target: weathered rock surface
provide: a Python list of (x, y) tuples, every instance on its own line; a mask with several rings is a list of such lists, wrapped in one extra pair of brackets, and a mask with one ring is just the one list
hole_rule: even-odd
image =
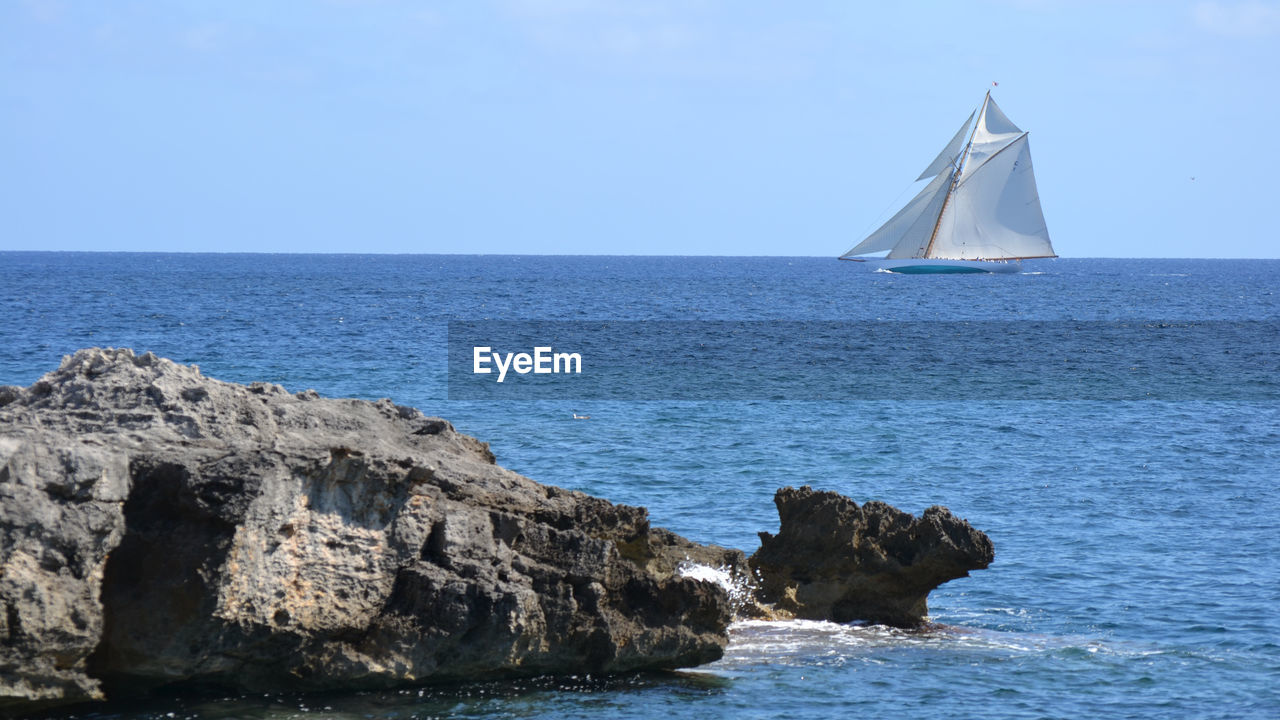
[(918, 518), (876, 500), (862, 505), (834, 492), (816, 491), (808, 487), (779, 489), (774, 497), (781, 523), (778, 535), (761, 532), (761, 548), (748, 559), (758, 578), (757, 600), (770, 606), (775, 616), (848, 622), (858, 620), (901, 627), (914, 627), (926, 621), (928, 593), (941, 584), (990, 565), (995, 553), (988, 537), (940, 506), (930, 507)]
[(715, 566), (743, 566), (742, 552), (695, 544), (649, 525), (646, 510), (542, 485), (497, 466), (486, 445), (455, 431), (448, 422), (393, 403), (321, 398), (311, 391), (293, 394), (271, 384), (236, 385), (204, 378), (197, 368), (126, 350), (80, 350), (29, 388), (0, 387), (0, 710), (121, 695), (167, 683), (191, 682), (243, 689), (363, 688), (522, 673), (609, 672), (697, 665), (721, 656), (732, 612), (724, 589), (674, 572), (686, 555)]
[[(521, 674), (611, 672), (692, 666), (721, 657), (733, 615), (918, 625), (926, 616), (928, 591), (991, 562), (993, 550), (987, 537), (938, 506), (917, 519), (880, 502), (858, 504), (834, 493), (784, 487), (775, 497), (782, 525), (748, 561), (741, 551), (695, 543), (649, 524), (647, 511), (536, 483), (497, 466), (486, 444), (456, 432), (448, 422), (393, 403), (321, 398), (313, 391), (293, 394), (271, 384), (237, 385), (204, 378), (197, 368), (121, 349), (80, 351), (29, 388), (0, 386), (0, 715), (50, 705), (134, 694), (171, 683), (249, 690), (373, 688)], [(708, 566), (694, 576), (735, 582), (719, 584), (684, 576), (688, 562)], [(753, 571), (756, 597), (744, 586)]]

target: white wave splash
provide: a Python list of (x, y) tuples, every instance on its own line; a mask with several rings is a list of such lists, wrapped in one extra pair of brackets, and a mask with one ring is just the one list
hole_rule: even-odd
[(725, 589), (729, 596), (731, 605), (736, 611), (748, 602), (752, 596), (753, 590), (748, 578), (741, 574), (736, 574), (728, 567), (713, 567), (687, 560), (677, 566), (677, 573), (682, 577), (713, 583)]
[(971, 653), (977, 656), (1013, 657), (1046, 653), (1100, 653), (1126, 656), (1141, 653), (1134, 649), (1117, 648), (1096, 638), (1066, 637), (948, 625), (931, 625), (921, 629), (901, 629), (878, 625), (841, 624), (827, 621), (800, 620), (778, 621), (746, 620), (733, 623), (729, 629), (730, 641), (723, 659), (705, 667), (708, 672), (731, 672), (758, 665), (810, 667), (817, 666), (838, 666), (857, 662), (878, 664), (900, 652), (947, 653)]

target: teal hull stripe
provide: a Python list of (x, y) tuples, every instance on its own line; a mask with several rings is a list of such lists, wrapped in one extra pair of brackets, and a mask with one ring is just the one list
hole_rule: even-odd
[(980, 267), (960, 267), (953, 265), (909, 265), (892, 268), (888, 268), (890, 272), (905, 274), (961, 274), (988, 273), (990, 271)]

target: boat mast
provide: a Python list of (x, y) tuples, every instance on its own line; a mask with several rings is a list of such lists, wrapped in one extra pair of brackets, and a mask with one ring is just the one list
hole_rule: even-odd
[(976, 122), (963, 151), (954, 165), (955, 171), (942, 207), (937, 218), (928, 243), (921, 257), (928, 258), (932, 251), (941, 222), (951, 198), (954, 193), (959, 181), (962, 167), (966, 161), (972, 145), (973, 138), (984, 116), (985, 109), (990, 97), (989, 89), (986, 94)]

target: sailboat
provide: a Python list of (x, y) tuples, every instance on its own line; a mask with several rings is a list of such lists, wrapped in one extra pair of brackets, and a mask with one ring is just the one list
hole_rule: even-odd
[[(988, 91), (980, 108), (970, 115), (958, 132), (916, 181), (933, 178), (909, 203), (879, 228), (839, 258), (873, 263), (882, 269), (900, 273), (966, 273), (1019, 271), (1022, 259), (1055, 257), (1039, 201), (1028, 143), (1028, 133), (1015, 126), (998, 107)], [(857, 257), (887, 251), (882, 258)], [(976, 114), (977, 121), (966, 143), (965, 138)]]

